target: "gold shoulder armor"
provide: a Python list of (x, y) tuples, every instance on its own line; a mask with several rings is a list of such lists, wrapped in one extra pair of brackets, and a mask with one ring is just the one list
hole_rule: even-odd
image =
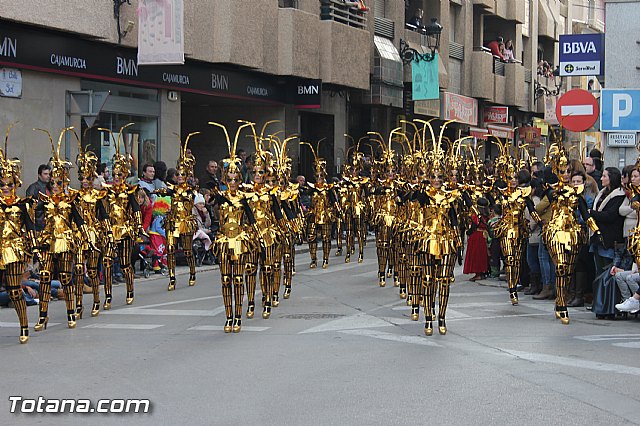
[(532, 187), (530, 186), (526, 186), (528, 187), (521, 188), (521, 193), (523, 197), (528, 197), (530, 196), (532, 191)]
[(581, 195), (583, 194), (584, 190), (584, 184), (582, 184), (574, 186), (574, 191), (575, 189), (576, 194)]
[(127, 188), (127, 193), (130, 194), (135, 194), (139, 186), (137, 184), (135, 185), (131, 185), (131, 186)]

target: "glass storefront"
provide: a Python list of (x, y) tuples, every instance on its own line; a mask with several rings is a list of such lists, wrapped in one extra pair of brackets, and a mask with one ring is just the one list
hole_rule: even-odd
[[(94, 123), (94, 127), (110, 129), (112, 134), (94, 129), (88, 132), (84, 143), (98, 156), (101, 163), (107, 164), (107, 169), (111, 170), (113, 156), (116, 152), (116, 144), (119, 144), (119, 152), (124, 153), (126, 143), (126, 148), (133, 158), (132, 167), (132, 174), (135, 178), (141, 175), (143, 164), (156, 162), (160, 156), (159, 137), (159, 95), (157, 90), (147, 89), (89, 81), (82, 81), (82, 90), (109, 91), (109, 95), (105, 104)], [(134, 123), (127, 128), (122, 136), (118, 135), (120, 128), (129, 123)], [(83, 135), (87, 126), (83, 119), (82, 126)]]

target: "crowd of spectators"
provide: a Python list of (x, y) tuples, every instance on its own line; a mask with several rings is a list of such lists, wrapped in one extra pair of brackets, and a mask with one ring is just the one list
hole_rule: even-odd
[[(626, 166), (623, 170), (613, 167), (603, 168), (601, 153), (595, 149), (582, 161), (573, 159), (570, 165), (571, 185), (584, 185), (583, 195), (590, 213), (601, 231), (601, 238), (591, 237), (578, 254), (575, 273), (569, 289), (568, 306), (592, 308), (598, 318), (611, 318), (624, 312), (640, 312), (640, 274), (631, 254), (627, 249), (627, 241), (631, 230), (637, 225), (637, 212), (632, 206), (634, 194), (627, 189), (629, 184), (640, 185), (640, 171), (633, 165)], [(502, 214), (499, 203), (488, 207), (480, 206), (480, 217), (473, 216), (466, 256), (464, 273), (473, 274), (472, 281), (487, 277), (500, 279), (503, 265), (499, 243), (494, 234), (495, 226)], [(537, 300), (555, 300), (555, 266), (541, 237), (541, 226), (526, 214), (531, 231), (525, 254), (522, 260), (519, 289)], [(551, 218), (551, 206), (546, 193), (558, 179), (549, 167), (545, 167), (542, 162), (536, 162), (527, 170), (521, 170), (517, 175), (519, 185), (532, 185), (532, 202), (544, 225)], [(614, 280), (615, 293), (611, 299), (602, 300), (603, 287), (606, 280)], [(485, 173), (493, 175), (493, 165), (490, 160), (485, 163)], [(470, 244), (474, 238), (484, 238), (484, 244)], [(470, 258), (484, 259), (481, 266)], [(581, 219), (581, 225), (587, 227)], [(611, 305), (602, 307), (603, 303)]]

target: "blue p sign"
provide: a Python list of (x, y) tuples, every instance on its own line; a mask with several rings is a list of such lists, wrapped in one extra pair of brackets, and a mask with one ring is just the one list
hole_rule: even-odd
[(631, 132), (640, 132), (640, 89), (603, 89), (601, 93), (601, 116), (600, 123), (601, 131), (606, 132), (614, 132), (618, 131)]

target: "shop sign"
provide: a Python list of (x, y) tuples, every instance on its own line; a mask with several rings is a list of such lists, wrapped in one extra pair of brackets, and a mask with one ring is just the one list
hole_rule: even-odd
[(608, 142), (607, 147), (636, 147), (636, 133), (608, 133)]
[(560, 35), (560, 47), (559, 52), (560, 70), (560, 76), (599, 76), (604, 74), (605, 46), (605, 34), (599, 33), (594, 34), (570, 34)]
[(472, 136), (478, 139), (485, 140), (487, 139), (487, 135), (489, 135), (489, 130), (485, 128), (470, 127), (469, 130), (470, 136)]
[(524, 126), (519, 129), (520, 137), (527, 143), (538, 143), (541, 141), (542, 131), (540, 128), (532, 126)]
[(448, 92), (444, 92), (444, 98), (443, 119), (447, 121), (451, 120), (455, 120), (461, 123), (473, 125), (477, 125), (478, 121), (478, 103), (476, 99), (455, 94)]
[(416, 114), (433, 117), (440, 117), (440, 105), (441, 103), (439, 99), (433, 100), (422, 100), (414, 102), (414, 113)]
[(490, 134), (496, 137), (503, 139), (514, 139), (514, 129), (510, 127), (493, 125), (487, 125)]
[(508, 124), (508, 107), (504, 106), (492, 106), (490, 107), (485, 107), (484, 111), (483, 118), (484, 123)]
[(301, 107), (315, 107), (319, 105), (321, 90), (320, 80), (298, 78), (276, 77), (258, 73), (224, 69), (189, 60), (183, 65), (138, 66), (136, 49), (86, 40), (66, 34), (38, 29), (3, 21), (0, 30), (0, 66), (4, 66), (73, 76), (104, 81), (241, 99), (247, 99), (271, 103), (289, 103)]
[(16, 98), (20, 98), (22, 94), (22, 78), (21, 71), (17, 69), (9, 68), (0, 68), (0, 96), (7, 97)]

